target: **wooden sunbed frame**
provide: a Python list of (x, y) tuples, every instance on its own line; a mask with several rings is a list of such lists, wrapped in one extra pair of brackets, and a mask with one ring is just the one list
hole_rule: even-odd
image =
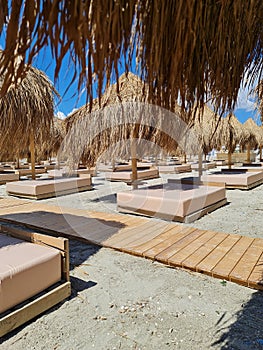
[(0, 314), (0, 337), (1, 337), (42, 313), (65, 299), (71, 295), (71, 286), (69, 274), (69, 243), (67, 238), (55, 237), (33, 232), (21, 227), (13, 225), (11, 226), (0, 222), (0, 231), (11, 236), (37, 244), (55, 248), (60, 251), (62, 259), (61, 269), (62, 273), (62, 280), (29, 300), (19, 304), (10, 310)]
[(170, 220), (182, 223), (191, 223), (195, 221), (205, 215), (227, 204), (227, 199), (225, 198), (213, 204), (194, 212), (183, 217), (169, 215), (157, 213), (159, 214), (155, 216), (155, 212), (147, 211), (149, 210), (144, 210), (136, 209), (136, 211), (134, 211), (128, 208), (120, 207), (117, 208), (120, 213), (123, 213), (136, 215), (142, 215), (148, 217), (154, 217), (170, 221)]

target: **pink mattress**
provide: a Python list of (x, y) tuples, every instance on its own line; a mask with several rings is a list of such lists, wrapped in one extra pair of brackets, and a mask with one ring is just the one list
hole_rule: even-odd
[(190, 172), (192, 171), (191, 166), (190, 164), (183, 164), (179, 165), (168, 165), (158, 166), (158, 168), (160, 173), (175, 173)]
[(53, 248), (42, 246), (11, 237), (4, 234), (0, 233), (0, 313), (1, 313), (24, 301), (49, 287), (55, 283), (61, 280), (61, 256), (59, 251)]
[(145, 213), (152, 216), (169, 218), (173, 220), (175, 218), (183, 219), (184, 217), (223, 200), (226, 198), (225, 187), (204, 186), (170, 183), (172, 184), (166, 184), (162, 186), (154, 186), (147, 189), (138, 189), (125, 192), (121, 192), (117, 194), (117, 202), (118, 210), (128, 210), (126, 211)]
[[(202, 165), (202, 169), (207, 170), (207, 169), (211, 169), (216, 167), (216, 162), (214, 161), (212, 162), (203, 162)], [(191, 166), (192, 170), (198, 170), (199, 168), (199, 163), (192, 163)]]
[(14, 194), (23, 195), (36, 196), (55, 192), (57, 193), (76, 189), (77, 190), (82, 187), (91, 186), (91, 178), (87, 176), (88, 177), (74, 178), (48, 179), (31, 180), (25, 181), (19, 181), (6, 184), (6, 190), (8, 194)]
[[(106, 179), (112, 181), (118, 181), (131, 182), (132, 180), (132, 172), (130, 171), (114, 171), (116, 172), (107, 173), (105, 176)], [(159, 173), (158, 169), (154, 168), (150, 168), (152, 169), (142, 170), (138, 170), (137, 173), (138, 179), (142, 179), (140, 180), (146, 179), (155, 178), (159, 177)]]
[(251, 171), (243, 172), (245, 171), (241, 171), (239, 172), (217, 172), (213, 174), (207, 174), (202, 176), (201, 179), (203, 181), (207, 181), (225, 183), (227, 187), (228, 186), (243, 186), (245, 187), (250, 186), (257, 182), (261, 180), (263, 180), (263, 172), (259, 171)]

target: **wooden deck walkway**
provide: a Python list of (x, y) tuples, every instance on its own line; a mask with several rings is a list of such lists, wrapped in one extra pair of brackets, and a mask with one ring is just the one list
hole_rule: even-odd
[(0, 203), (0, 221), (11, 222), (54, 234), (81, 239), (94, 244), (115, 249), (124, 252), (158, 261), (176, 267), (181, 267), (206, 274), (214, 277), (231, 281), (252, 288), (263, 290), (263, 239), (197, 229), (177, 224), (152, 219), (120, 214), (112, 214), (68, 208), (9, 198), (1, 198)]

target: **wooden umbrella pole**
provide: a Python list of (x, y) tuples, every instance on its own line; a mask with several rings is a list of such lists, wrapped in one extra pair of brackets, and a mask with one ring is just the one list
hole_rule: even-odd
[(232, 153), (230, 149), (228, 151), (228, 168), (231, 169), (232, 157)]
[(132, 168), (132, 185), (133, 189), (137, 189), (138, 187), (137, 181), (138, 177), (137, 166), (137, 150), (136, 143), (138, 138), (139, 132), (139, 124), (136, 124), (135, 127), (131, 141), (131, 150)]
[(186, 165), (187, 161), (187, 156), (185, 152), (184, 154), (184, 162)]
[(251, 162), (250, 153), (251, 150), (250, 143), (248, 143), (247, 148), (247, 163), (250, 163)]
[(262, 145), (260, 145), (259, 150), (260, 162), (262, 158)]
[(20, 166), (19, 159), (19, 152), (17, 155), (17, 166), (16, 164), (17, 168), (18, 170)]
[(33, 130), (31, 130), (30, 135), (30, 145), (31, 161), (32, 178), (32, 180), (34, 180), (36, 179), (35, 170), (35, 143)]
[(202, 164), (203, 166), (202, 159), (202, 150), (199, 150), (198, 157), (198, 176), (200, 181), (202, 174)]

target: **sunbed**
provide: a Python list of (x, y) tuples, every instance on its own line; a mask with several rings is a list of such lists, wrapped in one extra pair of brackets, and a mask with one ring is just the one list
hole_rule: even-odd
[(69, 278), (69, 261), (68, 240), (64, 238), (57, 238), (31, 232), (21, 228), (8, 225), (1, 224), (0, 231), (0, 287), (0, 337), (11, 331), (45, 311), (66, 298), (71, 295), (71, 290)]
[(170, 220), (189, 223), (199, 218), (205, 214), (214, 210), (226, 204), (226, 194), (224, 185), (218, 184), (213, 186), (193, 184), (191, 183), (185, 184), (175, 180), (174, 182), (156, 186), (117, 193), (117, 205), (118, 211), (123, 212), (145, 215)]
[[(116, 171), (114, 172), (106, 173), (105, 178), (106, 180), (113, 181), (120, 181), (125, 182), (130, 185), (133, 181), (132, 180), (132, 171)], [(147, 170), (142, 170), (138, 169), (137, 172), (137, 180), (142, 181), (140, 180), (145, 180), (157, 178), (159, 177), (159, 172), (157, 168), (151, 167), (153, 168), (145, 169)]]
[(36, 199), (42, 199), (73, 193), (89, 190), (92, 188), (91, 176), (87, 174), (85, 177), (62, 178), (54, 179), (46, 179), (32, 180), (18, 181), (6, 184), (6, 190), (7, 194), (19, 197), (29, 198)]

